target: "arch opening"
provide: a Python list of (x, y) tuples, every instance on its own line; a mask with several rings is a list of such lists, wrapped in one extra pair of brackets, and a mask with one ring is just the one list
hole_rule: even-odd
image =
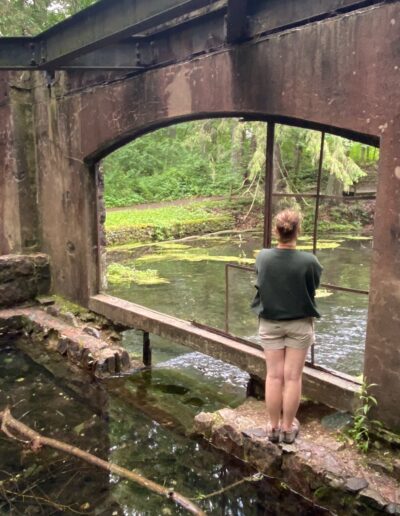
[[(103, 292), (209, 328), (256, 342), (257, 322), (249, 307), (253, 294), (250, 271), (232, 267), (228, 263), (251, 268), (257, 251), (264, 244), (271, 245), (264, 239), (268, 222), (276, 211), (287, 206), (296, 206), (304, 213), (304, 231), (298, 243), (300, 249), (316, 253), (325, 268), (324, 284), (318, 302), (324, 316), (317, 325), (319, 345), (309, 357), (310, 364), (357, 376), (362, 373), (368, 303), (365, 293), (369, 287), (374, 202), (379, 152), (375, 146), (331, 134), (293, 125), (268, 123), (275, 126), (271, 199), (265, 199), (265, 184), (268, 180), (267, 125), (263, 120), (252, 121), (232, 117), (228, 118), (206, 118), (167, 126), (138, 138), (111, 154), (101, 162), (105, 182), (107, 257), (103, 253), (102, 264)], [(338, 337), (342, 351), (332, 362), (332, 349), (338, 346)], [(324, 152), (321, 157), (321, 134), (324, 142)], [(318, 189), (318, 171), (321, 167), (320, 185)], [(108, 286), (103, 282), (107, 269)]]

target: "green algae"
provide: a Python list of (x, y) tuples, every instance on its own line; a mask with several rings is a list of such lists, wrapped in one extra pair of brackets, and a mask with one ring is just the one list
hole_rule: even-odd
[(362, 241), (369, 241), (373, 240), (373, 237), (371, 236), (367, 236), (349, 235), (341, 235), (341, 237), (347, 240)]
[[(340, 247), (340, 242), (335, 241), (329, 242), (323, 242), (319, 241), (318, 243), (317, 241), (317, 250), (334, 249)], [(297, 245), (296, 249), (299, 250), (307, 251), (309, 250), (313, 250), (313, 245), (311, 244), (299, 244), (301, 245)]]
[(333, 292), (326, 289), (321, 288), (316, 291), (316, 293), (315, 297), (318, 298), (324, 298), (329, 297), (334, 294), (333, 293)]
[(200, 249), (201, 250), (194, 250), (191, 252), (184, 252), (180, 253), (172, 252), (168, 252), (161, 254), (150, 254), (142, 256), (136, 259), (134, 263), (152, 263), (177, 260), (177, 261), (200, 262), (204, 261), (223, 262), (227, 263), (232, 262), (243, 264), (254, 264), (254, 259), (250, 258), (234, 256), (225, 256), (211, 255), (200, 251), (204, 251)]
[[(325, 240), (327, 241), (319, 241), (317, 244), (317, 250), (334, 249), (339, 248), (342, 242), (343, 241), (329, 241)], [(312, 251), (313, 249), (313, 245), (311, 244), (301, 244), (296, 246), (296, 250), (305, 251)], [(261, 251), (259, 250), (254, 250), (253, 252), (255, 257)]]
[(55, 300), (54, 301), (60, 312), (64, 314), (69, 312), (77, 316), (92, 313), (88, 309), (84, 307), (66, 299), (59, 295), (54, 295), (50, 296)]
[(163, 249), (172, 250), (186, 250), (192, 248), (189, 245), (176, 242), (170, 242), (166, 242), (156, 243), (155, 247)]
[(107, 278), (110, 283), (116, 285), (122, 285), (128, 283), (134, 283), (140, 285), (157, 285), (170, 283), (167, 279), (160, 277), (158, 271), (152, 269), (140, 270), (124, 265), (116, 263), (112, 263), (107, 268)]
[(154, 245), (154, 243), (150, 242), (140, 242), (136, 243), (130, 242), (132, 243), (119, 244), (117, 245), (107, 246), (107, 252), (129, 251), (145, 247)]

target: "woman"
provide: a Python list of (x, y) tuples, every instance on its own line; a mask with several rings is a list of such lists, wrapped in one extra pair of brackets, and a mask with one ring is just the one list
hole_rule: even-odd
[(281, 436), (284, 443), (293, 443), (299, 431), (299, 425), (295, 417), (300, 403), (302, 375), (304, 364), (308, 349), (314, 342), (313, 317), (320, 317), (314, 301), (315, 292), (319, 285), (322, 268), (316, 257), (310, 253), (296, 250), (296, 244), (300, 229), (301, 218), (299, 213), (289, 208), (277, 214), (275, 221), (275, 228), (278, 244), (276, 248), (261, 250), (256, 259), (257, 293), (252, 305), (259, 317), (259, 333), (265, 352), (267, 370), (266, 383), (266, 402), (268, 418), (267, 433), (270, 441), (278, 442)]

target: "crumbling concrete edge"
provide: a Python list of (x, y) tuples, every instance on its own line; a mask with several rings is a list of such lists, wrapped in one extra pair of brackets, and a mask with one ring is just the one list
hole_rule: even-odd
[(28, 337), (34, 346), (42, 346), (49, 352), (55, 352), (65, 357), (68, 361), (89, 372), (96, 378), (104, 378), (114, 374), (125, 373), (132, 369), (133, 365), (129, 354), (123, 347), (109, 343), (86, 333), (80, 328), (76, 328), (36, 307), (0, 310), (0, 337), (9, 339), (21, 337)]
[(216, 448), (225, 452), (252, 466), (261, 473), (285, 483), (290, 489), (311, 500), (317, 505), (321, 505), (340, 514), (357, 514), (361, 511), (366, 514), (376, 514), (384, 512), (391, 514), (400, 514), (400, 505), (395, 497), (388, 497), (386, 493), (379, 492), (374, 486), (370, 486), (364, 478), (351, 475), (343, 475), (344, 470), (339, 472), (332, 453), (332, 460), (329, 459), (329, 450), (320, 465), (312, 460), (307, 460), (312, 454), (312, 450), (307, 451), (308, 443), (302, 444), (299, 454), (296, 445), (272, 444), (266, 437), (265, 431), (259, 428), (254, 428), (254, 420), (248, 419), (244, 416), (239, 416), (240, 422), (232, 409), (226, 408), (213, 413), (201, 413), (195, 416), (193, 434), (201, 436)]

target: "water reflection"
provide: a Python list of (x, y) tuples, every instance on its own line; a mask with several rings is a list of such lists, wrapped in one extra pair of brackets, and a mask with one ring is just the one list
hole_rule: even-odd
[[(130, 284), (119, 286), (110, 286), (109, 292), (114, 295), (187, 320), (194, 320), (221, 329), (225, 328), (225, 262), (208, 260), (193, 261), (193, 256), (205, 255), (216, 256), (240, 256), (246, 258), (254, 258), (255, 254), (261, 247), (261, 235), (246, 234), (239, 237), (210, 240), (203, 239), (187, 242), (189, 248), (181, 252), (181, 260), (178, 251), (174, 251), (172, 259), (169, 248), (142, 248), (138, 251), (113, 257), (140, 270), (157, 269), (161, 277), (169, 280), (168, 284), (145, 286)], [(316, 358), (318, 364), (356, 375), (361, 373), (363, 366), (363, 358), (368, 302), (367, 296), (351, 293), (329, 292), (329, 296), (317, 300), (323, 316), (317, 324), (318, 343)], [(318, 257), (324, 267), (323, 282), (353, 288), (368, 289), (371, 252), (371, 241), (337, 237), (338, 248), (319, 250)], [(250, 273), (231, 268), (229, 275), (229, 331), (238, 336), (255, 338), (257, 331), (257, 321), (249, 306), (254, 294), (253, 279)], [(156, 256), (152, 261), (136, 261), (136, 259), (151, 254)], [(334, 237), (329, 237), (330, 241), (335, 241)]]
[[(173, 358), (165, 365), (160, 364), (152, 373), (146, 372), (128, 378), (111, 380), (108, 389), (108, 404), (101, 409), (105, 417), (101, 417), (83, 401), (75, 399), (68, 386), (56, 379), (13, 345), (0, 348), (0, 406), (10, 405), (14, 416), (46, 435), (51, 435), (146, 476), (161, 484), (178, 490), (188, 497), (196, 497), (218, 491), (252, 474), (246, 467), (208, 448), (203, 442), (192, 439), (173, 425), (163, 424), (165, 402), (169, 403), (171, 410), (169, 417), (178, 421), (185, 400), (192, 417), (202, 408), (190, 401), (195, 395), (202, 406), (220, 408), (228, 401), (234, 404), (234, 395), (228, 391), (213, 392), (215, 386), (206, 388), (188, 375), (180, 376)], [(139, 516), (168, 515), (183, 515), (188, 513), (143, 488), (50, 449), (44, 449), (37, 455), (23, 449), (20, 445), (0, 435), (0, 482), (4, 481), (0, 495), (0, 514), (87, 514), (109, 516), (135, 515)], [(298, 496), (280, 488), (279, 484), (265, 479), (255, 482), (244, 482), (226, 491), (198, 502), (211, 515), (244, 516), (274, 514), (327, 514)], [(147, 406), (148, 415), (134, 405), (138, 401)]]

